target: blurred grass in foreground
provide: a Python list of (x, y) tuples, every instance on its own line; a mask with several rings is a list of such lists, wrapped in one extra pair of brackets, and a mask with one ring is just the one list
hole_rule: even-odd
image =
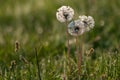
[[(118, 67), (115, 67), (115, 65), (120, 66), (120, 64), (118, 64), (120, 60), (119, 51), (120, 53), (120, 32), (119, 34), (120, 28), (119, 24), (120, 16), (120, 1), (118, 0), (110, 0), (112, 1), (106, 0), (73, 0), (75, 1), (67, 0), (53, 0), (55, 1), (49, 0), (1, 0), (0, 3), (0, 74), (5, 77), (9, 77), (9, 72), (8, 67), (10, 66), (10, 62), (18, 57), (14, 51), (14, 44), (17, 39), (20, 43), (20, 46), (22, 50), (21, 49), (20, 54), (22, 54), (31, 62), (29, 66), (22, 63), (18, 64), (18, 69), (15, 69), (16, 76), (20, 74), (23, 78), (24, 79), (28, 78), (35, 79), (36, 75), (36, 71), (34, 58), (34, 48), (38, 46), (39, 52), (39, 59), (41, 67), (43, 80), (59, 80), (62, 73), (63, 73), (63, 69), (64, 51), (66, 51), (65, 42), (65, 25), (60, 23), (56, 20), (56, 14), (57, 8), (58, 8), (63, 5), (68, 5), (72, 7), (73, 9), (77, 11), (75, 18), (76, 18), (80, 15), (90, 15), (94, 17), (96, 24), (95, 22), (95, 27), (92, 31), (88, 32), (84, 35), (84, 46), (85, 52), (92, 47), (96, 50), (95, 51), (93, 55), (89, 57), (85, 56), (84, 55), (83, 68), (82, 73), (89, 76), (82, 76), (85, 79), (90, 79), (88, 78), (95, 80), (99, 78), (103, 75), (107, 76), (107, 78), (105, 79), (112, 80), (119, 79), (117, 75), (120, 75)], [(76, 75), (77, 71), (74, 53), (74, 39), (75, 38), (71, 37), (72, 45), (71, 54), (73, 58), (73, 64), (71, 60), (71, 64), (73, 65), (73, 74), (71, 75), (72, 79), (76, 78), (75, 73)], [(89, 75), (94, 75), (94, 77), (92, 77)], [(23, 77), (24, 73), (26, 75)], [(59, 70), (58, 68), (59, 65)]]

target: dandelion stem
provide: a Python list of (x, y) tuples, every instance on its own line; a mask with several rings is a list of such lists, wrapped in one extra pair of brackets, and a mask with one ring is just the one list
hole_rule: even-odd
[[(76, 51), (77, 55), (79, 55), (78, 51), (78, 36), (76, 36)], [(79, 56), (78, 57), (78, 73), (79, 71)]]
[(64, 64), (63, 62), (64, 67), (64, 71), (63, 80), (66, 80), (66, 63), (65, 58), (66, 58), (64, 54)]
[(80, 69), (79, 71), (80, 71), (79, 75), (81, 75), (81, 69), (82, 59), (83, 47), (83, 40), (81, 35), (81, 40), (80, 47), (79, 60), (80, 67), (79, 65)]
[(79, 50), (79, 45), (77, 44), (79, 44), (78, 40), (78, 36), (76, 36), (76, 49), (77, 57), (78, 63), (77, 61), (78, 65), (78, 72), (79, 80), (80, 80), (81, 70), (82, 57), (82, 41), (81, 39), (80, 49), (80, 53)]
[(38, 70), (38, 74), (39, 80), (41, 80), (40, 71), (39, 63), (38, 58), (37, 52), (37, 48), (35, 48), (35, 51), (36, 63)]
[[(71, 69), (70, 62), (70, 50), (69, 37), (68, 29), (67, 25), (68, 27), (68, 22), (66, 20), (66, 28), (67, 26), (66, 32), (66, 36), (67, 44), (67, 48), (68, 60), (69, 70)], [(70, 72), (71, 71), (69, 71), (69, 72)]]
[(77, 57), (78, 61), (78, 75), (80, 75), (80, 58), (79, 49), (78, 40), (78, 36), (76, 36), (76, 52), (78, 59)]

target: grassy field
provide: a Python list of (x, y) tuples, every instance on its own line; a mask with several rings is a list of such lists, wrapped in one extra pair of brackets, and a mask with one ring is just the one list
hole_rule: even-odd
[[(120, 0), (0, 0), (0, 80), (79, 80), (76, 55), (75, 52), (75, 44), (74, 37), (70, 36), (71, 48), (70, 60), (69, 62), (67, 57), (66, 38), (66, 28), (65, 24), (61, 24), (56, 18), (56, 12), (58, 8), (64, 5), (68, 5), (72, 7), (75, 11), (75, 20), (80, 15), (92, 15), (95, 20), (95, 25), (94, 29), (89, 32), (85, 33), (83, 39), (83, 58), (81, 68), (81, 80), (120, 80), (120, 38), (120, 21), (119, 23), (120, 17)], [(17, 52), (15, 46), (16, 40), (19, 45)], [(87, 55), (92, 47), (95, 50), (89, 55)], [(81, 39), (79, 36), (79, 42)], [(65, 77), (67, 79), (62, 79)]]

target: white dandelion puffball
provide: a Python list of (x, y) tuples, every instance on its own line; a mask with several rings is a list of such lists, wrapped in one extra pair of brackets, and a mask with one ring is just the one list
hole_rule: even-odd
[(79, 16), (80, 22), (81, 20), (84, 24), (85, 29), (86, 27), (86, 31), (88, 31), (94, 27), (95, 22), (93, 18), (94, 17), (88, 16), (82, 15), (84, 16)]
[(68, 31), (70, 35), (75, 36), (81, 35), (85, 32), (84, 23), (78, 19), (78, 20), (73, 21), (69, 23), (68, 27)]
[(63, 22), (69, 21), (72, 20), (72, 19), (74, 15), (74, 11), (71, 7), (67, 6), (64, 6), (60, 7), (56, 13), (56, 18), (57, 16), (58, 21)]

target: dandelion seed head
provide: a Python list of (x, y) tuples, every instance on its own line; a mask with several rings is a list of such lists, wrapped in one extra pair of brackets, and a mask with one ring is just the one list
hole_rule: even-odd
[(69, 23), (68, 28), (69, 35), (70, 34), (74, 36), (82, 35), (85, 31), (84, 27), (84, 23), (82, 22), (78, 19), (79, 20), (71, 21), (73, 22)]
[(63, 22), (69, 21), (72, 20), (72, 19), (74, 15), (74, 11), (71, 7), (67, 6), (64, 6), (60, 7), (56, 13), (56, 18), (57, 16), (58, 21)]
[(93, 17), (89, 16), (88, 16), (82, 15), (84, 16), (79, 16), (80, 22), (81, 20), (84, 24), (84, 28), (85, 26), (86, 31), (88, 31), (93, 28), (95, 23)]

